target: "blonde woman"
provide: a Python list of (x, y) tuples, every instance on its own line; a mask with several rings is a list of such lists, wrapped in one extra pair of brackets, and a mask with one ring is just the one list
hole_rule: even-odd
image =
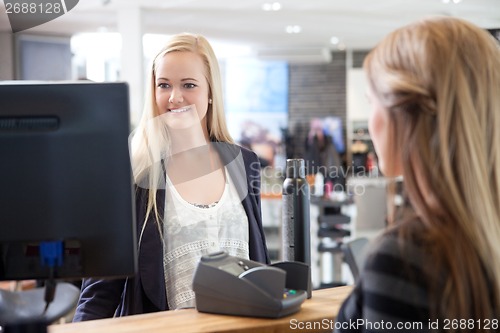
[(269, 261), (261, 220), (260, 195), (260, 164), (256, 155), (247, 149), (234, 145), (225, 123), (220, 73), (216, 57), (209, 43), (203, 36), (185, 33), (174, 36), (155, 58), (152, 65), (144, 111), (140, 124), (131, 137), (130, 145), (133, 171), (137, 189), (138, 258), (139, 270), (134, 278), (109, 281), (94, 279), (84, 280), (74, 320), (78, 321), (166, 310), (195, 307), (195, 298), (191, 286), (194, 271), (201, 256), (213, 252), (222, 250), (232, 255), (266, 263)]
[(417, 332), (434, 331), (474, 332), (498, 331), (500, 325), (500, 47), (489, 33), (464, 20), (448, 17), (437, 17), (425, 19), (394, 31), (369, 53), (363, 65), (369, 81), (368, 97), (372, 110), (369, 127), (382, 172), (389, 177), (403, 176), (406, 204), (392, 216), (392, 226), (372, 244), (358, 284), (340, 309), (335, 327), (338, 332), (371, 332), (378, 331)]

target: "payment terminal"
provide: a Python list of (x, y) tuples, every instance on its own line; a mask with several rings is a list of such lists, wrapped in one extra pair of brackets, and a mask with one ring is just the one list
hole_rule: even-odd
[(268, 265), (232, 256), (223, 251), (210, 254), (202, 257), (195, 272), (193, 280), (193, 288), (196, 298), (196, 309), (201, 312), (257, 317), (278, 318), (292, 314), (300, 310), (302, 304), (308, 296), (310, 269), (308, 265), (300, 262), (285, 262), (272, 265)]

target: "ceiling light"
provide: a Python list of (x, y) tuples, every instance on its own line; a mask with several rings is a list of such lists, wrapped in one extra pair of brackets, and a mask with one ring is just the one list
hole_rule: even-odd
[(442, 0), (442, 2), (446, 4), (450, 2), (450, 0)]
[(300, 33), (302, 29), (301, 26), (297, 25), (290, 25), (285, 28), (286, 32), (291, 34), (295, 33), (296, 34)]
[(461, 2), (461, 0), (453, 0), (454, 3), (457, 4)]
[(338, 37), (334, 36), (332, 38), (331, 36), (330, 42), (331, 44), (336, 45), (340, 42), (340, 39)]
[(273, 3), (265, 3), (262, 5), (262, 9), (265, 11), (279, 11), (281, 8), (281, 4), (279, 2), (275, 2)]

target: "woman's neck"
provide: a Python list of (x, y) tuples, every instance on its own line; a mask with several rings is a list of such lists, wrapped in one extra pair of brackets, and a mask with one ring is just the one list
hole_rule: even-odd
[(170, 132), (171, 146), (172, 150), (172, 154), (176, 154), (180, 153), (209, 144), (210, 140), (209, 139), (208, 131), (201, 128), (194, 130), (192, 128), (188, 129), (177, 129)]

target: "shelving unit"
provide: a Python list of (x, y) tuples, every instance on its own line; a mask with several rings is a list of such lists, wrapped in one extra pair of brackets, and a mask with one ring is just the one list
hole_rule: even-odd
[(346, 239), (351, 235), (350, 227), (351, 217), (342, 212), (342, 208), (347, 205), (352, 205), (352, 201), (348, 199), (344, 201), (335, 201), (321, 197), (313, 197), (311, 199), (311, 260), (313, 264), (313, 286), (317, 289), (345, 285), (346, 281), (343, 277), (343, 256), (341, 246)]

